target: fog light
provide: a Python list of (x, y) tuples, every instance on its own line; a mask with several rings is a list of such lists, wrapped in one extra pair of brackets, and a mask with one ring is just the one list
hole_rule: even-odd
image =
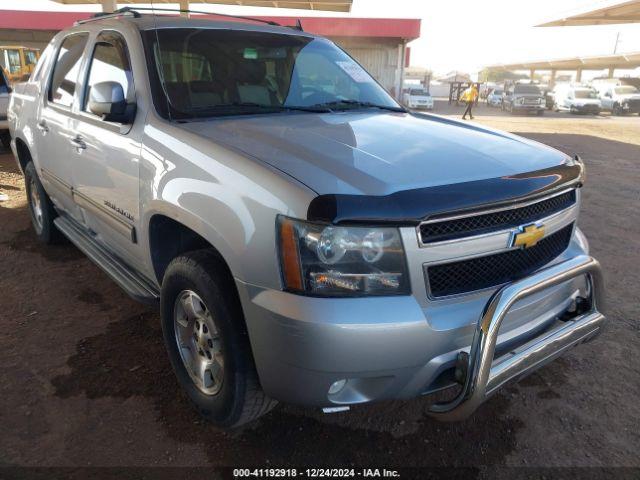
[(333, 383), (330, 387), (328, 391), (328, 395), (333, 395), (338, 393), (343, 389), (347, 382), (347, 380), (346, 379), (342, 379)]

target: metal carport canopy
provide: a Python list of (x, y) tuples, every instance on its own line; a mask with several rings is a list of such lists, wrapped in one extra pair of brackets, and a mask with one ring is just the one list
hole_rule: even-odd
[(537, 25), (538, 27), (569, 26), (604, 25), (630, 23), (640, 23), (640, 0), (633, 0), (624, 2), (573, 15), (560, 19)]
[[(229, 5), (282, 8), (340, 12), (350, 12), (352, 4), (352, 0), (311, 0), (307, 1), (299, 0), (287, 0), (283, 1), (275, 0), (182, 0), (191, 4), (206, 4)], [(52, 1), (63, 4), (86, 5), (91, 4), (104, 5), (111, 2), (103, 0), (52, 0)], [(182, 3), (180, 0), (153, 0), (154, 4), (174, 4)], [(134, 4), (149, 3), (149, 0), (147, 2), (134, 0), (116, 0), (120, 4)]]
[(488, 69), (517, 70), (597, 70), (610, 68), (631, 69), (640, 67), (640, 52), (599, 56), (581, 57), (527, 62), (506, 64), (499, 64), (487, 66)]

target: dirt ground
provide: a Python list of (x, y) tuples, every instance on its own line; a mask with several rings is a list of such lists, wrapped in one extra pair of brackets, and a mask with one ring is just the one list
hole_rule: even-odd
[[(592, 252), (604, 266), (608, 290), (608, 328), (595, 342), (583, 345), (518, 384), (512, 385), (483, 405), (472, 419), (456, 424), (436, 423), (427, 416), (425, 399), (360, 406), (345, 414), (325, 415), (315, 410), (282, 405), (260, 420), (237, 432), (224, 433), (201, 421), (190, 408), (175, 381), (162, 343), (158, 313), (131, 301), (113, 282), (70, 244), (47, 249), (37, 243), (30, 227), (23, 180), (10, 153), (0, 153), (0, 190), (10, 195), (10, 202), (0, 203), (0, 466), (210, 466), (214, 465), (381, 466), (640, 466), (640, 362), (638, 357), (640, 306), (640, 117), (591, 117), (551, 114), (540, 117), (512, 116), (480, 106), (475, 121), (524, 135), (570, 153), (577, 153), (586, 161), (588, 177), (580, 223), (590, 240)], [(453, 113), (455, 109), (438, 104), (437, 111)]]

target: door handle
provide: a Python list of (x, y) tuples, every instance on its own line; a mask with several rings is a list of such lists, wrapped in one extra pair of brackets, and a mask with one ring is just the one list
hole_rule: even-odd
[(78, 135), (70, 140), (71, 143), (75, 148), (79, 150), (83, 150), (87, 148), (87, 146), (80, 135)]
[(37, 127), (43, 134), (49, 132), (49, 128), (47, 125), (46, 121), (42, 120), (37, 123)]

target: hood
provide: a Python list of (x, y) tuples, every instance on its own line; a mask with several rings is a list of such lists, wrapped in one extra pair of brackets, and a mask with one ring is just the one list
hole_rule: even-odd
[(368, 111), (333, 113), (287, 113), (224, 118), (186, 123), (180, 127), (267, 163), (300, 181), (319, 194), (351, 194), (386, 195), (398, 191), (509, 176), (557, 166), (567, 162), (569, 157), (554, 149), (519, 137), (431, 115)]
[(628, 94), (622, 94), (616, 95), (616, 98), (623, 101), (626, 100), (640, 100), (640, 93), (632, 93)]

